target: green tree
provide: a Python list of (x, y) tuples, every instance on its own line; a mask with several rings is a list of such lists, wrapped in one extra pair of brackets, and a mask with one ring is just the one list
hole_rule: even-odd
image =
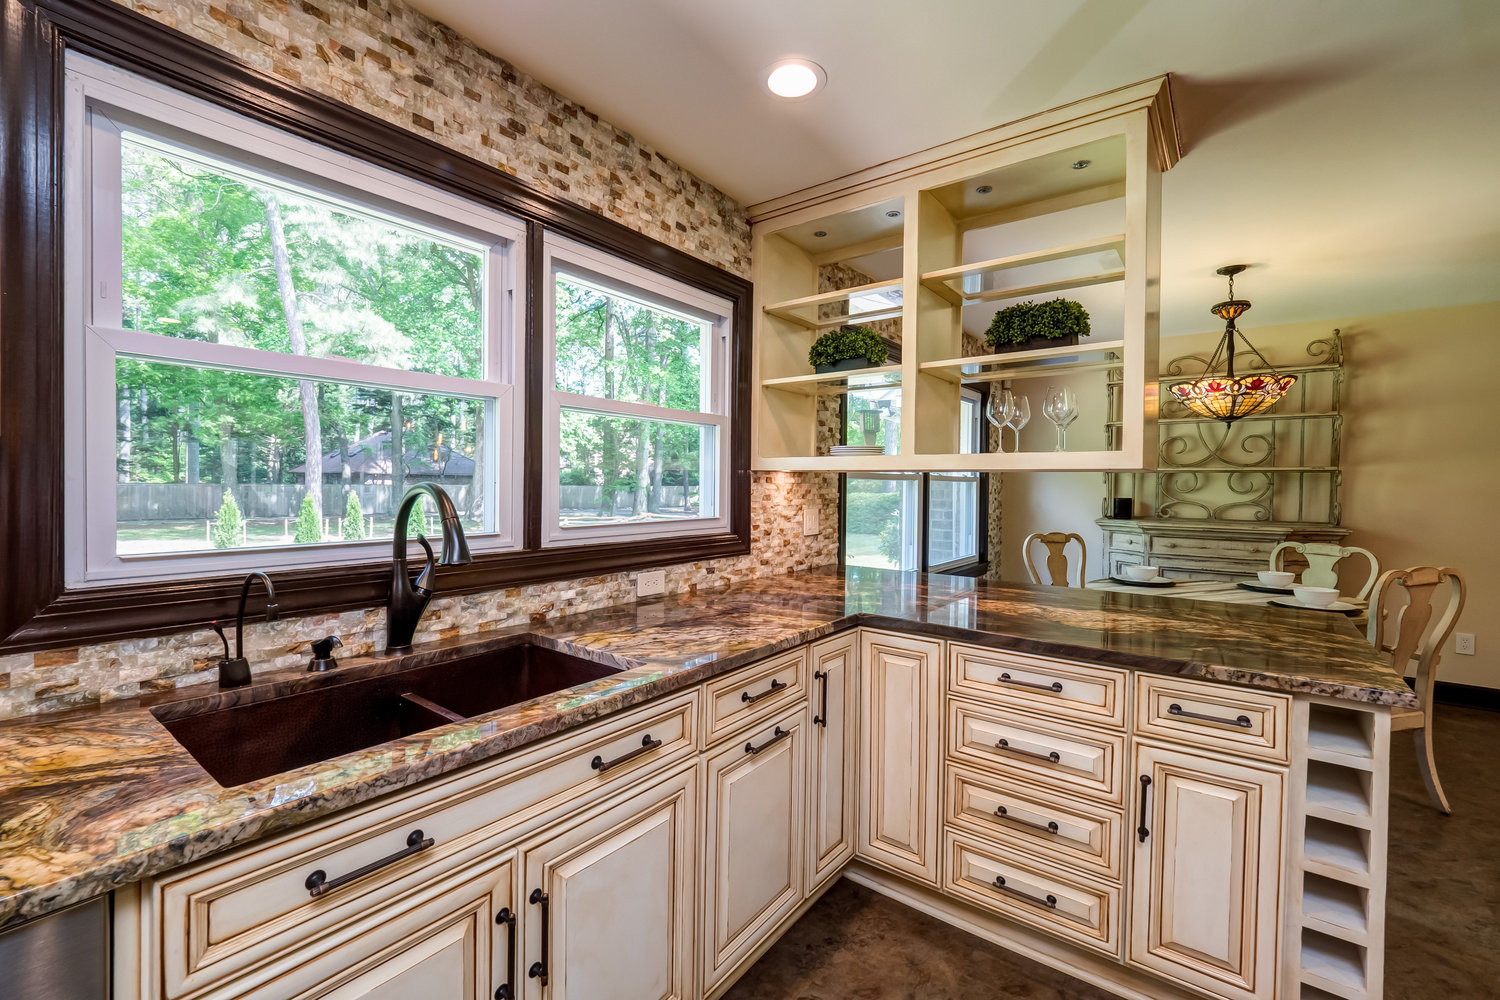
[(346, 505), (341, 532), (343, 540), (361, 540), (366, 537), (364, 525), (364, 514), (357, 495), (352, 489), (347, 495)]
[(211, 544), (216, 548), (234, 548), (241, 544), (244, 533), (244, 521), (232, 491), (224, 490), (223, 499), (210, 533)]
[(408, 517), (407, 534), (408, 538), (414, 538), (420, 535), (426, 535), (427, 525), (424, 513), (425, 499), (419, 499), (412, 507)]
[(322, 542), (322, 527), (316, 504), (310, 491), (304, 495), (295, 528), (294, 541), (300, 544)]

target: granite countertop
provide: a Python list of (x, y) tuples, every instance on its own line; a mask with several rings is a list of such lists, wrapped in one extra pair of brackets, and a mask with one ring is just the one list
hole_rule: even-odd
[[(961, 578), (853, 568), (777, 576), (713, 591), (657, 599), (421, 646), (411, 654), (346, 661), (340, 676), (281, 671), (259, 676), (251, 687), (226, 692), (206, 687), (0, 724), (0, 927), (15, 924), (123, 885), (482, 760), (854, 625), (884, 627), (1146, 671), (1393, 706), (1416, 706), (1408, 686), (1341, 615), (1026, 585), (987, 585)], [(614, 666), (620, 671), (579, 687), (248, 784), (224, 789), (176, 742), (153, 713), (180, 715), (340, 680), (351, 671), (384, 672), (528, 640)]]

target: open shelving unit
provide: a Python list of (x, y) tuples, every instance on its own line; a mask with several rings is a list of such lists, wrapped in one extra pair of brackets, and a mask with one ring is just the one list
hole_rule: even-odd
[(1384, 905), (1387, 852), (1389, 713), (1384, 707), (1300, 698), (1293, 706), (1292, 731), (1303, 752), (1293, 754), (1288, 881), (1286, 888), (1282, 970), (1283, 996), (1305, 1000), (1374, 1000), (1382, 996), (1384, 955)]
[[(1160, 177), (1180, 156), (1169, 81), (1161, 76), (750, 207), (756, 308), (752, 466), (758, 470), (915, 471), (1034, 469), (1123, 470), (1155, 466)], [(1017, 392), (1041, 379), (1081, 380), (1105, 398), (1108, 375), (1120, 370), (1124, 395), (1132, 400), (1105, 441), (1056, 450), (961, 453), (959, 443), (963, 388), (988, 383), (1018, 383)], [(995, 311), (1011, 302), (1096, 287), (1112, 298), (1108, 317), (1081, 344), (985, 353), (973, 347)], [(876, 388), (893, 429), (885, 455), (829, 456), (818, 432), (819, 399)], [(889, 323), (899, 332), (901, 362), (855, 373), (814, 374), (806, 358), (815, 337), (842, 324)], [(841, 264), (869, 276), (837, 290), (820, 287), (820, 268)], [(1043, 421), (1033, 388), (1033, 421)]]

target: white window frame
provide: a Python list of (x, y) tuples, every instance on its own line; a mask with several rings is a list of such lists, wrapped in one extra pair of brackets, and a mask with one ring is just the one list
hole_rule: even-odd
[[(70, 587), (219, 575), (249, 569), (275, 569), (368, 562), (390, 547), (389, 540), (256, 547), (235, 550), (119, 556), (116, 551), (116, 466), (115, 363), (119, 355), (293, 378), (348, 382), (406, 393), (459, 396), (484, 402), (486, 425), (484, 464), (493, 478), (494, 522), (469, 538), (475, 552), (511, 550), (520, 546), (524, 395), (520, 382), (524, 299), (525, 224), (516, 219), (358, 159), (309, 142), (72, 51), (67, 56), (65, 92), (64, 188), (65, 261), (64, 306), (65, 575)], [(112, 157), (118, 177), (118, 142), (95, 142), (108, 116), (90, 114), (90, 107), (106, 108), (116, 117), (150, 121), (149, 134), (234, 162), (238, 170), (258, 171), (355, 207), (470, 243), (487, 254), (484, 370), (480, 380), (434, 375), (334, 358), (312, 358), (124, 330), (119, 295), (121, 264), (118, 187), (101, 184)]]
[[(729, 374), (733, 356), (732, 329), (733, 305), (729, 300), (671, 279), (575, 241), (550, 233), (544, 236), (542, 253), (545, 294), (543, 321), (543, 425), (542, 546), (554, 547), (719, 533), (729, 530), (731, 470), (729, 397)], [(559, 389), (556, 383), (556, 286), (558, 274), (571, 276), (595, 287), (709, 323), (708, 350), (702, 353), (707, 378), (699, 412), (577, 394)], [(714, 427), (713, 442), (704, 448), (705, 464), (712, 463), (713, 476), (705, 476), (700, 484), (703, 507), (714, 511), (712, 516), (646, 523), (632, 522), (570, 527), (560, 524), (560, 415), (564, 408), (606, 415)]]

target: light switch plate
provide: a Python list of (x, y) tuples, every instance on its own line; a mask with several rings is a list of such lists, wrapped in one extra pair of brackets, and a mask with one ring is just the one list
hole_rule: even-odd
[(636, 584), (638, 597), (648, 597), (664, 593), (665, 587), (665, 575), (663, 569), (654, 571), (643, 571), (637, 574)]
[(820, 526), (819, 509), (814, 506), (809, 506), (804, 508), (803, 513), (803, 533), (805, 536), (810, 535), (817, 535), (820, 531)]
[(1462, 655), (1475, 655), (1476, 651), (1476, 644), (1475, 635), (1470, 633), (1455, 633), (1455, 653)]

